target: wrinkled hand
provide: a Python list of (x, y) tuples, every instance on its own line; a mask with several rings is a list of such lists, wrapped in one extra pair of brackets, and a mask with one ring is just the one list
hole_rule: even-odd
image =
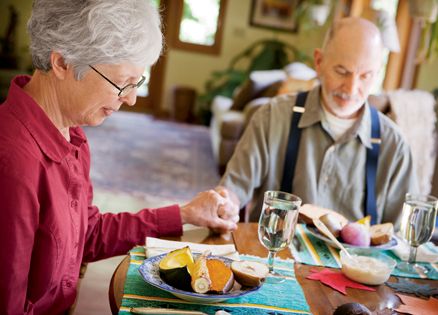
[(187, 204), (181, 207), (181, 215), (183, 223), (190, 223), (195, 225), (207, 227), (216, 232), (223, 233), (237, 229), (237, 223), (239, 220), (239, 208), (235, 201), (231, 199), (234, 198), (229, 191), (222, 187), (218, 187), (217, 190), (211, 190), (199, 193), (194, 199)]

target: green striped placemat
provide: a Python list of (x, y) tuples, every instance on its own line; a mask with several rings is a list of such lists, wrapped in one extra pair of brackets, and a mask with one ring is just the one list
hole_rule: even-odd
[[(271, 284), (265, 283), (258, 291), (244, 296), (213, 304), (203, 304), (190, 302), (182, 300), (165, 291), (155, 288), (144, 281), (138, 271), (139, 267), (145, 258), (143, 247), (137, 247), (131, 251), (131, 259), (125, 283), (124, 293), (122, 303), (119, 314), (130, 314), (129, 309), (132, 307), (148, 307), (169, 308), (187, 310), (196, 310), (204, 312), (208, 314), (213, 314), (219, 310), (224, 310), (234, 315), (247, 314), (263, 315), (282, 314), (286, 315), (293, 314), (311, 314), (302, 289), (295, 277), (293, 261), (276, 259), (275, 263), (276, 271), (286, 276), (286, 280), (282, 283), (278, 284)], [(252, 260), (266, 262), (266, 260), (258, 257), (242, 255), (239, 257), (244, 260)]]
[[(291, 245), (291, 249), (293, 256), (297, 262), (310, 265), (321, 266), (336, 268), (340, 268), (341, 266), (339, 250), (327, 245), (323, 240), (321, 240), (310, 233), (304, 224), (297, 224), (295, 233), (300, 243), (299, 252), (295, 245)], [(434, 263), (417, 263), (424, 266), (428, 269), (427, 279), (438, 280), (438, 264)], [(426, 276), (421, 274), (404, 272), (394, 267), (393, 276), (415, 278), (426, 278)], [(399, 257), (394, 254), (391, 250), (385, 250), (381, 252), (399, 262), (401, 261)]]

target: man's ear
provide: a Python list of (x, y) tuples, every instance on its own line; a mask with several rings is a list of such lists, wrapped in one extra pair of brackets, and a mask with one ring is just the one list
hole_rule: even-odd
[(52, 51), (50, 57), (51, 64), (53, 72), (57, 78), (61, 79), (65, 79), (67, 75), (68, 67), (68, 66), (65, 62), (64, 57), (58, 52)]
[(314, 64), (315, 70), (319, 76), (320, 73), (321, 67), (321, 66), (323, 58), (323, 53), (321, 49), (320, 48), (316, 48), (314, 51)]

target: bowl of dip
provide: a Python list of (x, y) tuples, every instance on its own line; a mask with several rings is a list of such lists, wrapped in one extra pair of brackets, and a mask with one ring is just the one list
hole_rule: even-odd
[(340, 253), (340, 257), (342, 265), (342, 273), (349, 278), (360, 283), (370, 285), (378, 285), (382, 284), (388, 280), (393, 270), (396, 265), (396, 261), (383, 253), (365, 249), (351, 248), (347, 251), (351, 256), (351, 258), (346, 255), (342, 250)]

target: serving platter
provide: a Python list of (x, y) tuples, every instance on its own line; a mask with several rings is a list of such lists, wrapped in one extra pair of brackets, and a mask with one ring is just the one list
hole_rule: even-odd
[[(248, 288), (237, 285), (232, 288), (230, 292), (222, 294), (202, 294), (178, 289), (168, 284), (160, 277), (159, 268), (159, 262), (168, 254), (162, 254), (147, 259), (143, 261), (139, 268), (139, 271), (144, 281), (157, 288), (170, 293), (177, 297), (191, 302), (204, 303), (216, 303), (224, 301), (228, 299), (235, 298), (251, 293), (255, 292), (260, 289), (262, 285), (255, 287)], [(211, 256), (212, 258), (219, 259), (226, 263), (229, 266), (233, 260), (220, 256)], [(197, 254), (192, 254), (196, 257)]]

